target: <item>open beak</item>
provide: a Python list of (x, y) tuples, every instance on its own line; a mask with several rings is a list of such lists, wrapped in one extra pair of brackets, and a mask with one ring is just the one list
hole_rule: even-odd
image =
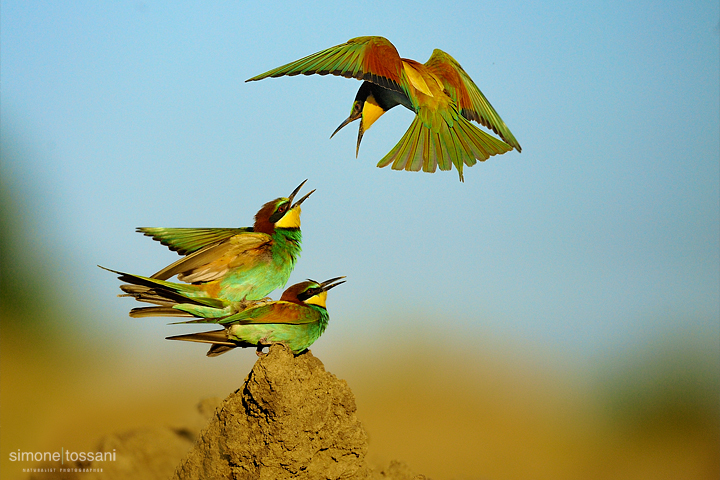
[[(365, 100), (359, 100), (356, 96), (350, 116), (340, 124), (330, 137), (331, 138), (341, 129), (345, 126), (354, 121), (358, 119), (362, 119), (363, 115)], [(363, 130), (362, 120), (360, 123), (360, 129), (356, 151), (356, 157), (358, 156), (360, 140), (362, 138)]]
[[(359, 115), (352, 115), (343, 122), (340, 125), (333, 133), (330, 138), (331, 138), (341, 129), (345, 126), (354, 121), (361, 118), (362, 114), (361, 112)], [(356, 149), (356, 159), (358, 155), (360, 143), (364, 133), (363, 125), (361, 121), (360, 124)]]
[(291, 194), (288, 198), (289, 202), (292, 206), (291, 205), (291, 209), (296, 207), (303, 203), (315, 190), (316, 189), (314, 189), (300, 199), (293, 205), (292, 202), (295, 197), (301, 188), (307, 181), (307, 179), (301, 183)]
[(342, 277), (337, 277), (327, 280), (326, 281), (321, 283), (320, 285), (324, 291), (328, 292), (327, 291), (336, 286), (346, 282), (345, 280), (335, 283), (338, 279), (339, 280), (346, 278), (345, 276), (340, 276)]

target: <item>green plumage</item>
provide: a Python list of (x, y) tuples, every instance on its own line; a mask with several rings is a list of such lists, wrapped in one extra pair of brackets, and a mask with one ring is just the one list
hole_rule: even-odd
[[(397, 105), (402, 105), (415, 112), (417, 116), (406, 133), (390, 152), (377, 163), (378, 168), (390, 165), (397, 170), (434, 172), (438, 167), (442, 170), (450, 170), (454, 164), (463, 182), (463, 166), (471, 166), (490, 157), (515, 149), (520, 153), (521, 147), (510, 130), (477, 86), (453, 57), (437, 48), (425, 64), (399, 57), (396, 48), (384, 37), (369, 36), (354, 38), (343, 44), (329, 48), (251, 78), (247, 82), (271, 77), (318, 74), (323, 75), (331, 74), (364, 81), (356, 96), (351, 115), (335, 132), (354, 120), (362, 119), (358, 135), (357, 149), (365, 131), (384, 113)], [(468, 122), (476, 121), (499, 135), (502, 140), (496, 139)], [(375, 110), (366, 117), (365, 107), (366, 101), (383, 109), (379, 115)]]
[(245, 233), (253, 232), (253, 227), (237, 228), (175, 228), (153, 227), (139, 227), (136, 231), (150, 237), (182, 255), (187, 255), (207, 246), (212, 244), (216, 244), (229, 239), (236, 235), (241, 235)]
[[(224, 316), (243, 307), (244, 302), (261, 300), (276, 289), (284, 287), (301, 253), (300, 206), (314, 190), (293, 204), (294, 198), (304, 182), (287, 198), (282, 197), (267, 203), (256, 213), (254, 226), (247, 228), (142, 228), (138, 230), (183, 255), (179, 260), (148, 277), (117, 272), (126, 284), (120, 287), (126, 294), (142, 302), (150, 303), (160, 306), (133, 309), (130, 315), (139, 317), (160, 314), (170, 316), (175, 309), (179, 316), (193, 315)], [(185, 283), (168, 281), (174, 276)]]
[(217, 323), (225, 328), (220, 330), (168, 337), (168, 339), (190, 341), (212, 344), (207, 356), (215, 356), (237, 347), (255, 347), (259, 353), (265, 347), (275, 343), (283, 343), (295, 354), (303, 352), (320, 337), (328, 325), (329, 317), (325, 304), (328, 290), (345, 282), (339, 281), (342, 277), (337, 277), (321, 283), (310, 280), (293, 285), (286, 290), (279, 301), (264, 301), (251, 303), (242, 311), (220, 318), (199, 316), (193, 320), (181, 323)]
[(393, 90), (402, 92), (403, 88), (400, 84), (400, 71), (402, 67), (397, 51), (391, 43), (382, 37), (367, 36), (354, 38), (343, 44), (332, 47), (250, 78), (245, 82), (261, 80), (272, 77), (303, 75), (333, 75), (369, 81)]

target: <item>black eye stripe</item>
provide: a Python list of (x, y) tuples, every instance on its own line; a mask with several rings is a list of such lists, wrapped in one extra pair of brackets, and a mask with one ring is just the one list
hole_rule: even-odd
[(323, 289), (320, 287), (314, 287), (316, 288), (311, 288), (305, 291), (298, 295), (298, 298), (303, 301), (304, 301), (308, 299), (321, 293), (322, 293)]
[(269, 218), (270, 223), (275, 223), (285, 216), (285, 215), (289, 210), (290, 206), (289, 202), (286, 201), (277, 205), (272, 213)]

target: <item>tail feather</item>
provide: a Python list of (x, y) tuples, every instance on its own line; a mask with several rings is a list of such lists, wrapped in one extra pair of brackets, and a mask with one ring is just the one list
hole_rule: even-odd
[[(417, 158), (423, 159), (417, 152), (419, 147), (418, 142), (412, 143), (409, 141), (413, 138), (422, 138), (422, 132), (419, 125), (415, 125), (411, 124), (411, 126), (394, 149), (398, 149), (398, 153), (394, 159), (390, 159), (386, 156), (383, 160), (388, 159), (382, 166), (384, 167), (392, 161), (393, 162), (392, 169), (399, 170), (404, 169), (408, 163)], [(412, 128), (412, 133), (408, 134)], [(382, 165), (378, 164), (379, 168)]]
[(451, 162), (454, 165), (462, 178), (463, 159), (467, 155), (469, 155), (462, 146), (461, 142), (457, 137), (453, 129), (447, 123), (443, 123), (440, 133), (441, 149), (442, 147), (447, 158), (446, 163), (449, 171)]
[[(135, 286), (147, 287), (149, 289), (157, 288), (160, 287), (182, 295), (190, 295), (200, 293), (198, 286), (190, 284), (181, 284), (158, 279), (141, 276), (108, 269), (104, 267), (99, 267), (118, 275), (119, 280), (128, 284)], [(133, 289), (133, 287), (129, 287), (129, 291)]]
[(142, 286), (125, 284), (120, 286), (121, 290), (126, 294), (120, 296), (128, 296), (133, 297), (137, 300), (142, 302), (155, 304), (161, 306), (170, 307), (182, 303), (191, 303), (201, 305), (196, 300), (189, 298), (171, 290), (163, 288), (153, 288)]
[(431, 131), (428, 129), (420, 128), (418, 134), (416, 144), (410, 149), (408, 149), (408, 154), (405, 161), (403, 162), (410, 171), (417, 171), (423, 168), (426, 172), (429, 171), (434, 172), (436, 168), (436, 160), (429, 160), (428, 150), (431, 145), (430, 139)]
[(381, 168), (391, 164), (394, 170), (418, 171), (422, 168), (426, 172), (434, 172), (438, 166), (442, 170), (450, 170), (454, 164), (461, 181), (463, 181), (463, 165), (471, 166), (475, 164), (477, 160), (484, 161), (491, 156), (509, 152), (513, 147), (481, 130), (459, 114), (451, 125), (443, 121), (438, 131), (434, 131), (429, 128), (427, 122), (423, 122), (421, 115), (417, 115), (401, 139), (389, 153), (378, 162), (377, 166)]
[[(205, 324), (209, 323), (218, 324), (223, 317), (200, 317), (188, 313), (187, 317), (192, 317), (192, 319), (190, 320), (174, 322), (171, 324)], [(182, 315), (177, 315), (180, 316)]]
[(134, 318), (155, 317), (192, 317), (192, 314), (167, 306), (159, 306), (155, 307), (138, 307), (134, 308), (130, 311), (129, 316)]
[(166, 337), (169, 340), (178, 340), (212, 344), (206, 355), (211, 357), (216, 356), (238, 347), (245, 348), (256, 348), (256, 345), (246, 342), (228, 340), (225, 329), (212, 331)]
[(134, 297), (138, 301), (169, 307), (179, 304), (187, 304), (217, 308), (224, 308), (227, 304), (219, 299), (208, 297), (198, 285), (188, 284), (181, 284), (112, 270), (100, 267), (118, 275), (119, 280), (127, 283), (120, 286), (125, 295)]
[(192, 342), (208, 343), (221, 344), (229, 346), (235, 346), (236, 344), (227, 338), (226, 330), (224, 329), (210, 331), (166, 337), (166, 339), (171, 340), (194, 341)]
[(237, 347), (235, 346), (230, 346), (222, 344), (212, 344), (210, 348), (206, 354), (209, 357), (215, 357), (227, 352)]

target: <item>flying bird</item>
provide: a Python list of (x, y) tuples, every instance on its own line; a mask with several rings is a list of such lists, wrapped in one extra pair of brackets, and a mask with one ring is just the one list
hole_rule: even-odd
[[(417, 114), (412, 123), (397, 145), (376, 165), (382, 167), (389, 165), (396, 170), (435, 172), (438, 167), (442, 170), (450, 170), (454, 164), (463, 182), (463, 165), (469, 167), (494, 155), (506, 153), (514, 148), (520, 153), (521, 147), (509, 129), (486, 98), (458, 62), (446, 52), (435, 49), (427, 62), (423, 64), (413, 60), (400, 57), (396, 49), (387, 39), (377, 36), (367, 36), (352, 39), (343, 44), (329, 48), (248, 79), (246, 82), (272, 77), (318, 74), (323, 75), (331, 74), (363, 81), (354, 100), (350, 115), (335, 131), (331, 137), (347, 124), (360, 119), (356, 151), (357, 156), (363, 135), (379, 117), (395, 106), (402, 105)], [(499, 135), (502, 141), (477, 128), (470, 121), (476, 121)]]
[(201, 318), (180, 323), (217, 323), (225, 327), (219, 330), (167, 337), (169, 339), (208, 343), (212, 344), (206, 356), (216, 356), (237, 347), (254, 347), (259, 356), (264, 347), (277, 343), (282, 343), (297, 355), (308, 348), (321, 336), (330, 321), (326, 306), (327, 292), (334, 287), (346, 282), (340, 280), (346, 277), (336, 277), (321, 283), (309, 280), (293, 285), (284, 291), (279, 301), (262, 301), (239, 312), (223, 318)]
[[(304, 181), (287, 197), (278, 198), (267, 203), (256, 213), (254, 227), (240, 228), (139, 228), (137, 230), (184, 256), (180, 259), (148, 277), (115, 271), (126, 284), (121, 286), (126, 295), (134, 297), (139, 301), (151, 303), (164, 307), (180, 304), (189, 304), (199, 314), (209, 315), (211, 310), (218, 317), (243, 307), (234, 304), (250, 301), (261, 300), (274, 290), (285, 286), (301, 252), (301, 236), (300, 225), (301, 205), (315, 190), (293, 203), (294, 198), (305, 183)], [(183, 283), (167, 281), (174, 276)]]

